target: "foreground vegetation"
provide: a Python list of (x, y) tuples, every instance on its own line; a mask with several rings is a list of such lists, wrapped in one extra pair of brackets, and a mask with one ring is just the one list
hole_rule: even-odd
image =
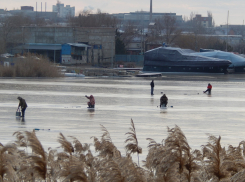
[(227, 181), (243, 181), (245, 176), (245, 142), (243, 141), (236, 147), (230, 146), (226, 149), (221, 147), (221, 137), (209, 136), (207, 145), (202, 145), (202, 150), (192, 150), (190, 147), (184, 134), (178, 126), (171, 128), (167, 128), (168, 135), (166, 139), (159, 143), (152, 139), (148, 138), (149, 143), (147, 156), (142, 166), (132, 160), (131, 154), (135, 152), (138, 156), (142, 153), (142, 149), (139, 145), (133, 120), (131, 120), (130, 132), (126, 133), (127, 137), (125, 141), (126, 156), (122, 156), (120, 152), (113, 143), (109, 133), (105, 127), (101, 125), (103, 133), (101, 138), (93, 137), (93, 146), (96, 151), (92, 153), (90, 149), (90, 144), (80, 142), (77, 138), (70, 136), (71, 142), (61, 133), (58, 138), (62, 151), (49, 148), (47, 152), (43, 149), (42, 145), (36, 136), (35, 131), (31, 132), (27, 131), (19, 131), (14, 133), (17, 139), (14, 143), (4, 145), (0, 144), (0, 181), (60, 181), (71, 182), (75, 181), (88, 182), (178, 182), (182, 182)]
[(37, 57), (32, 55), (28, 55), (24, 58), (20, 58), (13, 66), (8, 66), (0, 65), (0, 77), (58, 77), (62, 76), (58, 68), (54, 66), (55, 65), (48, 60), (48, 59), (41, 56)]

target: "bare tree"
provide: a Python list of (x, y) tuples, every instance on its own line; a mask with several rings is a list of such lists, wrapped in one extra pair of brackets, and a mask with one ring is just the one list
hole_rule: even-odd
[(176, 38), (180, 36), (181, 32), (182, 32), (181, 29), (179, 29), (177, 25), (176, 18), (172, 16), (166, 15), (162, 17), (157, 19), (156, 21), (155, 28), (152, 28), (156, 30), (150, 32), (155, 34), (153, 39), (161, 40), (159, 41), (164, 42), (167, 44), (172, 44), (175, 40)]
[(24, 32), (24, 26), (27, 26), (31, 24), (31, 20), (29, 18), (25, 17), (21, 14), (14, 16), (5, 17), (2, 22), (2, 26), (0, 29), (0, 41), (2, 45), (2, 49), (1, 52), (6, 52), (7, 50), (11, 45), (7, 43), (11, 42), (13, 44), (19, 42), (23, 43), (25, 41), (25, 37), (28, 35)]
[(124, 25), (125, 29), (124, 27), (124, 31), (122, 35), (121, 34), (121, 39), (123, 42), (126, 48), (128, 46), (131, 41), (132, 43), (132, 41), (136, 36), (137, 38), (137, 32), (136, 25), (134, 23), (130, 22), (129, 21), (127, 25)]
[(200, 42), (199, 41), (199, 34), (203, 34), (205, 33), (205, 29), (202, 25), (200, 20), (199, 20), (194, 12), (191, 12), (190, 17), (190, 21), (191, 29), (194, 35), (194, 46), (195, 44), (194, 48), (195, 46), (194, 50), (197, 51)]
[(72, 17), (68, 18), (68, 22), (70, 25), (71, 26), (88, 27), (116, 27), (116, 26), (118, 22), (116, 18), (108, 14), (103, 12), (102, 12), (99, 8), (95, 14), (90, 10), (85, 10), (79, 13), (80, 14), (76, 17)]

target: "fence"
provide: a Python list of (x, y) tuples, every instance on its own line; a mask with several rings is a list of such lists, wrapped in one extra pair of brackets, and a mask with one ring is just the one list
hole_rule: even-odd
[(119, 61), (126, 62), (133, 62), (137, 63), (145, 61), (144, 60), (144, 56), (142, 55), (115, 55), (114, 60), (116, 62), (121, 62)]

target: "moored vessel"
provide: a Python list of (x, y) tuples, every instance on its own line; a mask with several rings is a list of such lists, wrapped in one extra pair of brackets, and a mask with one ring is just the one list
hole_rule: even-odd
[(189, 49), (185, 49), (169, 47), (160, 47), (146, 52), (144, 56), (144, 66), (143, 71), (158, 72), (197, 72), (220, 73), (227, 73), (227, 69), (231, 63), (231, 61), (225, 59), (221, 59), (208, 57), (197, 55), (193, 55), (194, 51), (193, 51)]

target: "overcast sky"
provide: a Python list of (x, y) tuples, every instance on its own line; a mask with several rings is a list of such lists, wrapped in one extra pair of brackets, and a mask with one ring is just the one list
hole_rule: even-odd
[[(228, 24), (238, 24), (242, 25), (244, 21), (245, 17), (245, 4), (243, 0), (185, 0), (166, 0), (168, 1), (160, 0), (153, 0), (153, 12), (169, 13), (169, 12), (184, 16), (189, 17), (191, 12), (193, 12), (196, 14), (200, 14), (203, 16), (207, 16), (207, 11), (211, 11), (213, 15), (215, 22), (216, 27), (221, 24), (227, 24), (227, 16), (229, 10), (229, 17)], [(85, 9), (92, 9), (95, 13), (98, 8), (103, 12), (110, 13), (125, 13), (139, 11), (149, 11), (150, 7), (150, 0), (60, 0), (62, 4), (66, 5), (75, 6), (76, 15), (81, 11)], [(36, 11), (36, 1), (37, 3), (37, 11), (41, 11), (41, 1), (42, 3), (42, 10), (45, 11), (45, 2), (47, 2), (47, 11), (52, 11), (52, 5), (56, 5), (57, 0), (40, 1), (28, 0), (0, 0), (0, 9), (4, 9), (7, 8), (7, 10), (18, 9), (22, 6), (33, 6)]]

